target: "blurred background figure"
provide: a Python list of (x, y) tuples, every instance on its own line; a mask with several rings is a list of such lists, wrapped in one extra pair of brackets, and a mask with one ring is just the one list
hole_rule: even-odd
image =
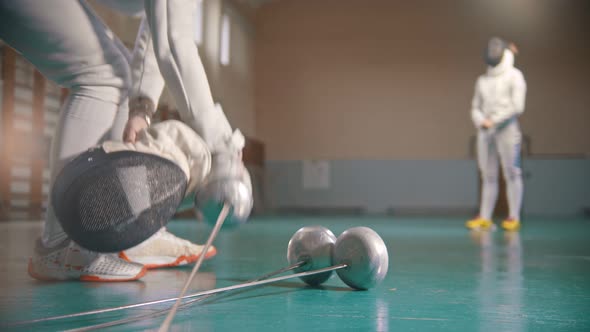
[(477, 156), (482, 182), (482, 187), (479, 216), (465, 223), (468, 229), (488, 229), (493, 228), (492, 214), (498, 195), (499, 164), (501, 164), (506, 184), (509, 214), (502, 223), (502, 227), (506, 230), (518, 230), (520, 226), (520, 213), (523, 191), (522, 172), (520, 162), (522, 135), (518, 121), (519, 116), (524, 112), (525, 105), (526, 83), (522, 72), (514, 66), (514, 58), (517, 53), (516, 46), (496, 37), (490, 39), (484, 53), (484, 60), (488, 67), (486, 72), (477, 79), (474, 96), (472, 101), (471, 116), (477, 131)]

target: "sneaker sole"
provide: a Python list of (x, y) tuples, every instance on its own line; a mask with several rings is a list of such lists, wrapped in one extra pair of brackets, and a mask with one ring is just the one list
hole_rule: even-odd
[(32, 259), (29, 259), (28, 270), (29, 275), (33, 278), (42, 281), (59, 281), (74, 280), (94, 282), (119, 282), (134, 281), (139, 279), (143, 277), (147, 272), (147, 268), (144, 266), (138, 274), (132, 277), (126, 278), (111, 278), (98, 275), (84, 275), (77, 278), (59, 278), (44, 276), (39, 274), (35, 272), (33, 266)]
[[(153, 264), (142, 264), (148, 269), (153, 269), (173, 267), (190, 264), (197, 261), (201, 255), (194, 255), (188, 256), (184, 255), (179, 257), (175, 260), (169, 263)], [(213, 246), (212, 249), (208, 251), (205, 255), (204, 259), (207, 260), (213, 258), (217, 253), (217, 249)], [(127, 256), (124, 252), (120, 252), (119, 257), (124, 260), (130, 262), (135, 262)]]

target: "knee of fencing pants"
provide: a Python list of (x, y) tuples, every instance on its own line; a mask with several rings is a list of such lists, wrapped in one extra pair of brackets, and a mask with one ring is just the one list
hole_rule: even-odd
[(503, 175), (506, 182), (514, 181), (522, 176), (522, 170), (520, 166), (514, 165), (509, 165), (504, 167), (503, 168)]
[(92, 10), (83, 2), (62, 0), (49, 3), (32, 0), (20, 0), (18, 1), (0, 1), (0, 34), (3, 40), (20, 53), (50, 80), (77, 93), (100, 100), (119, 104), (126, 96), (130, 83), (129, 64), (118, 45), (116, 37)]
[(89, 66), (82, 71), (78, 73), (76, 78), (68, 82), (73, 93), (101, 100), (102, 101), (120, 104), (126, 100), (131, 84), (131, 77), (129, 65), (124, 55), (120, 53), (113, 53), (106, 59), (106, 63), (97, 64)]
[(498, 181), (499, 174), (498, 170), (481, 170), (481, 178), (483, 182), (490, 183), (497, 183)]

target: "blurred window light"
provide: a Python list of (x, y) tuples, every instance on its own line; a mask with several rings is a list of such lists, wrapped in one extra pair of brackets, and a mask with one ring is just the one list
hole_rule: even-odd
[(199, 46), (202, 45), (203, 41), (204, 31), (203, 8), (203, 0), (196, 0), (196, 7), (194, 15), (194, 39), (195, 43)]
[(226, 66), (230, 64), (230, 37), (231, 33), (230, 29), (231, 25), (230, 17), (226, 14), (223, 14), (222, 19), (221, 25), (220, 56), (220, 63)]

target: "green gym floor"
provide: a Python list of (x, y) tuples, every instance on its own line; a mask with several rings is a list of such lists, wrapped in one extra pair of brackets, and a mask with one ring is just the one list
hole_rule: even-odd
[[(275, 217), (254, 219), (238, 229), (223, 231), (215, 240), (219, 255), (204, 264), (188, 292), (234, 285), (286, 266), (286, 249), (290, 237), (303, 225), (324, 225), (338, 235), (349, 227), (364, 225), (372, 228), (380, 234), (388, 247), (390, 262), (388, 275), (382, 284), (368, 291), (352, 291), (334, 275), (321, 289), (308, 288), (297, 278), (265, 286), (215, 296), (177, 312), (172, 331), (496, 331), (590, 331), (590, 219), (527, 219), (521, 233), (492, 232), (471, 233), (463, 228), (463, 220), (458, 218), (423, 218), (323, 217), (313, 218)], [(41, 223), (0, 223), (0, 331), (39, 331), (65, 330), (168, 309), (169, 303), (94, 316), (28, 325), (14, 326), (15, 322), (177, 296), (190, 271), (190, 267), (151, 271), (141, 281), (125, 283), (37, 282), (26, 274), (27, 260), (31, 252), (34, 239), (41, 233)], [(209, 232), (208, 225), (186, 220), (175, 220), (168, 225), (171, 232), (203, 243)], [(105, 329), (111, 331), (156, 330), (164, 318), (160, 317)]]

